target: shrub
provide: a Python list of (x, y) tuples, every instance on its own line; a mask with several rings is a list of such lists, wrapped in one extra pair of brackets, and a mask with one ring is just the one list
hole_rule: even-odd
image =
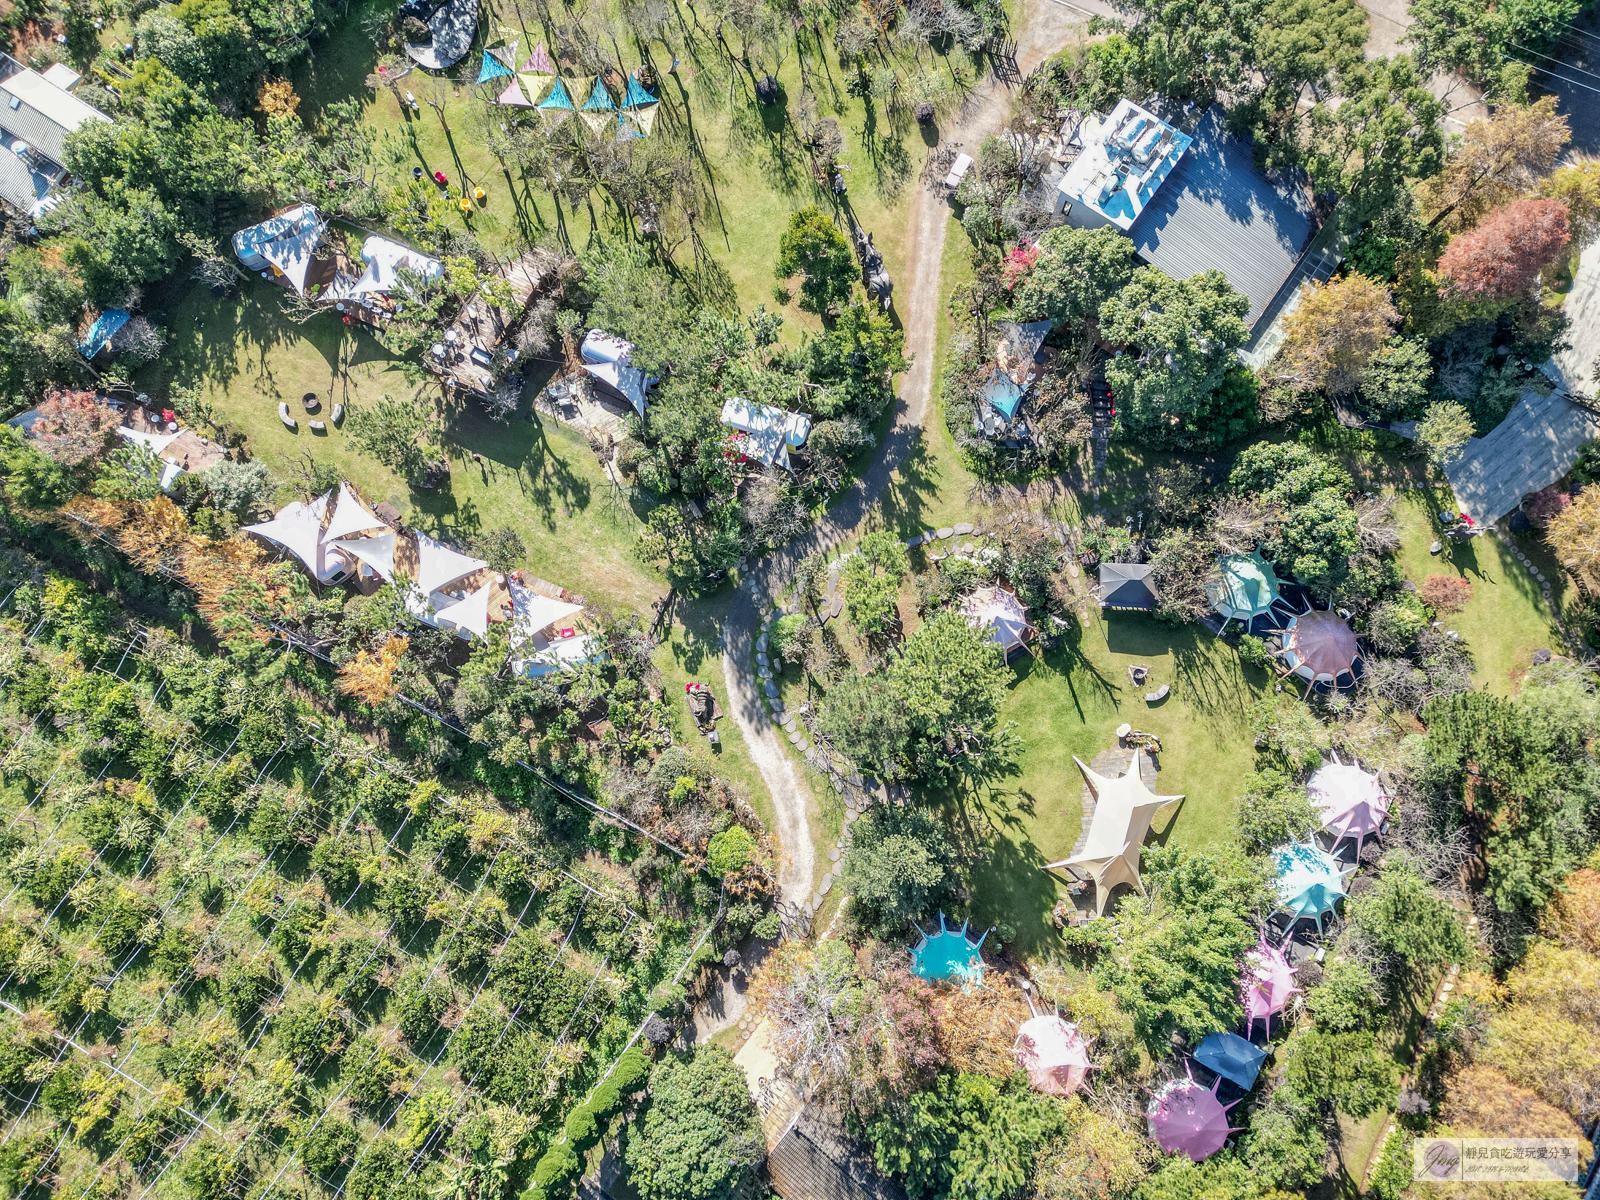
[(1470, 581), (1463, 577), (1433, 574), (1426, 577), (1419, 592), (1426, 603), (1438, 611), (1447, 612), (1460, 611), (1473, 597), (1473, 587)]
[(1241, 843), (1250, 853), (1264, 853), (1306, 835), (1321, 825), (1321, 819), (1309, 800), (1305, 788), (1284, 772), (1272, 767), (1264, 767), (1251, 778), (1235, 808), (1235, 829)]
[(1238, 652), (1241, 662), (1247, 666), (1269, 669), (1274, 660), (1274, 656), (1267, 648), (1263, 639), (1249, 634), (1242, 634), (1239, 639)]
[(754, 859), (757, 849), (756, 839), (743, 826), (733, 825), (709, 839), (708, 848), (708, 865), (712, 874), (719, 877), (736, 874), (747, 866)]
[(1286, 1080), (1301, 1096), (1330, 1100), (1340, 1112), (1360, 1119), (1387, 1108), (1394, 1099), (1400, 1068), (1378, 1046), (1372, 1032), (1329, 1033), (1315, 1028), (1293, 1035), (1286, 1048)]

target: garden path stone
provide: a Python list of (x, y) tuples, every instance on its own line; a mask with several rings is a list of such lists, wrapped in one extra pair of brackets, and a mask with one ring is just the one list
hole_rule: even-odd
[(825, 875), (817, 887), (817, 894), (820, 896), (825, 896), (831, 888), (835, 877), (830, 873)]
[(943, 527), (936, 531), (936, 536), (941, 540), (947, 539), (953, 536), (955, 531), (952, 527)]
[(773, 677), (772, 673), (768, 667), (763, 666), (758, 669), (758, 677), (764, 680), (771, 680)]
[(776, 698), (779, 694), (779, 690), (775, 684), (769, 678), (763, 685), (765, 693), (769, 698)]
[(860, 814), (847, 811), (844, 817), (844, 820), (847, 825), (855, 822), (859, 818)]
[(801, 734), (797, 731), (793, 731), (788, 734), (791, 744), (797, 744), (801, 738)]
[(774, 711), (781, 714), (785, 708), (784, 702), (776, 698), (770, 698), (769, 702)]
[(830, 861), (835, 862), (839, 861), (841, 852), (837, 846), (829, 852)]
[(973, 524), (969, 522), (959, 522), (953, 528), (956, 535), (964, 535), (972, 533), (975, 530)]
[(808, 748), (808, 742), (803, 736), (797, 744), (797, 748), (804, 753)]

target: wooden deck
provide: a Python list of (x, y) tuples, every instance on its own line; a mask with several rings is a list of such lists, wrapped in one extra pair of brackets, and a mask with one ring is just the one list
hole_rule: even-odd
[[(446, 389), (484, 398), (507, 384), (503, 374), (497, 383), (493, 360), (508, 336), (520, 322), (533, 296), (555, 283), (554, 271), (541, 270), (540, 259), (532, 252), (506, 266), (500, 274), (511, 287), (512, 300), (504, 309), (479, 292), (464, 304), (454, 323), (423, 357), (430, 370), (444, 377)], [(521, 382), (514, 384), (520, 393)]]

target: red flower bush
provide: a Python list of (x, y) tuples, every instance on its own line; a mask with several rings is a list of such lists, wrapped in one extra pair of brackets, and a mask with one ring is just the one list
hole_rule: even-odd
[(1438, 268), (1447, 285), (1440, 293), (1473, 299), (1505, 299), (1529, 289), (1537, 279), (1539, 272), (1553, 261), (1570, 240), (1569, 211), (1567, 205), (1548, 199), (1519, 200), (1491, 212), (1477, 227), (1452, 239), (1438, 262)]
[(1567, 491), (1558, 485), (1552, 485), (1531, 497), (1524, 505), (1524, 510), (1530, 521), (1539, 528), (1544, 528), (1571, 503), (1571, 498)]

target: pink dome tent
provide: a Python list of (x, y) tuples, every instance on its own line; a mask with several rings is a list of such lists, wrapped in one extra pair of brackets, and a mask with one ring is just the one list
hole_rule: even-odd
[(1182, 1152), (1195, 1162), (1203, 1161), (1223, 1147), (1229, 1134), (1236, 1129), (1228, 1124), (1227, 1113), (1235, 1104), (1223, 1105), (1215, 1095), (1221, 1077), (1210, 1090), (1203, 1088), (1191, 1078), (1172, 1081), (1154, 1095), (1147, 1116), (1155, 1140), (1167, 1152)]
[(1247, 1020), (1247, 1035), (1252, 1032), (1256, 1021), (1260, 1019), (1270, 1032), (1270, 1018), (1284, 1009), (1292, 995), (1302, 991), (1295, 983), (1295, 968), (1288, 963), (1285, 949), (1271, 946), (1263, 932), (1255, 948), (1246, 954), (1241, 996)]
[(1390, 798), (1384, 791), (1376, 774), (1369, 774), (1354, 764), (1344, 764), (1336, 760), (1319, 768), (1307, 783), (1308, 798), (1322, 816), (1324, 828), (1334, 836), (1334, 845), (1347, 838), (1356, 838), (1358, 854), (1366, 836), (1377, 834), (1389, 814)]
[(1075, 1024), (1070, 1024), (1057, 1015), (1036, 1016), (1022, 1024), (1014, 1046), (1019, 1065), (1027, 1074), (1031, 1085), (1037, 1091), (1058, 1096), (1067, 1096), (1081, 1087), (1090, 1066), (1088, 1047)]

